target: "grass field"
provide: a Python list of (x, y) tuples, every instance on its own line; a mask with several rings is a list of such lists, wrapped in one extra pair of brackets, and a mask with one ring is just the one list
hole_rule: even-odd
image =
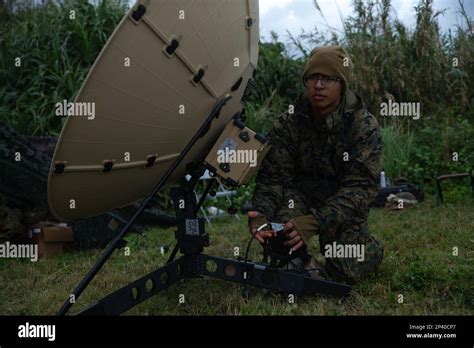
[[(356, 285), (349, 298), (341, 302), (337, 300), (317, 297), (299, 297), (294, 304), (289, 304), (287, 296), (250, 288), (250, 299), (247, 304), (242, 300), (240, 285), (209, 278), (185, 280), (149, 299), (127, 313), (132, 315), (370, 315), (474, 315), (474, 204), (446, 204), (439, 208), (434, 208), (432, 201), (427, 201), (412, 209), (401, 212), (388, 212), (381, 209), (372, 209), (369, 224), (372, 233), (385, 244), (385, 258), (379, 272), (374, 276)], [(28, 260), (1, 260), (0, 267), (0, 315), (53, 315), (100, 254), (98, 250), (81, 252), (73, 252), (49, 259), (40, 260), (35, 263)], [(126, 257), (123, 252), (116, 252), (73, 307), (72, 313), (76, 312), (107, 294), (152, 271), (164, 264), (169, 254), (160, 254), (159, 245), (172, 245), (174, 241), (173, 229), (162, 230), (154, 229), (142, 235), (131, 234), (128, 238), (131, 255)], [(208, 254), (233, 258), (234, 247), (239, 247), (243, 254), (249, 236), (244, 217), (241, 221), (225, 218), (208, 227), (212, 245), (204, 251)], [(254, 260), (259, 260), (259, 246), (254, 242), (251, 253)], [(185, 294), (185, 304), (179, 304), (178, 299), (180, 294)], [(311, 246), (316, 256), (318, 248), (316, 239)], [(458, 256), (453, 255), (453, 247), (458, 247)], [(403, 303), (399, 303), (399, 295), (403, 295)]]

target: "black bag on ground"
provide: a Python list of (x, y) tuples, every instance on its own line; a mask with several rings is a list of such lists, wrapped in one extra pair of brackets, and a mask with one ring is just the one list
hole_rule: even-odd
[(424, 197), (424, 194), (422, 189), (404, 178), (401, 178), (394, 181), (394, 185), (385, 188), (381, 188), (377, 196), (371, 205), (371, 207), (384, 207), (387, 201), (387, 197), (391, 194), (396, 194), (402, 192), (408, 192), (414, 195), (418, 202), (423, 201)]

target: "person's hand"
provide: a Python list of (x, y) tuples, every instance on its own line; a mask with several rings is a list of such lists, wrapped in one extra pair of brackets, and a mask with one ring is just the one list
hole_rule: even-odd
[(263, 229), (259, 231), (257, 230), (264, 224), (268, 223), (267, 217), (263, 214), (259, 212), (255, 211), (248, 211), (248, 221), (249, 229), (252, 235), (254, 235), (256, 239), (261, 243), (259, 244), (265, 244), (265, 240), (274, 237), (278, 234), (272, 230), (267, 229)]
[(284, 243), (284, 245), (292, 247), (293, 251), (295, 251), (301, 248), (305, 243), (303, 239), (300, 235), (295, 229), (295, 225), (292, 221), (288, 221), (290, 222), (285, 223), (284, 228), (285, 237), (289, 240)]
[(294, 218), (285, 224), (284, 231), (285, 235), (288, 240), (284, 245), (291, 246), (294, 251), (298, 250), (300, 248), (310, 240), (313, 236), (319, 233), (319, 229), (320, 227), (319, 222), (313, 214), (309, 214), (302, 216), (298, 216)]

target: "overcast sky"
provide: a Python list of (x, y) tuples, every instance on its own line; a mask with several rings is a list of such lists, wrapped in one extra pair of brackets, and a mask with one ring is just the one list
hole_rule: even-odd
[[(338, 30), (342, 30), (341, 13), (344, 19), (354, 14), (351, 4), (353, 0), (317, 0), (326, 20), (326, 22), (316, 9), (312, 0), (259, 0), (260, 14), (260, 35), (263, 41), (270, 41), (270, 31), (274, 31), (279, 35), (280, 41), (287, 42), (288, 37), (286, 30), (290, 31), (295, 36), (300, 34), (302, 29), (308, 32), (317, 27), (319, 31), (326, 31), (328, 25)], [(456, 25), (465, 25), (461, 17), (458, 13), (458, 0), (433, 0), (433, 6), (435, 11), (446, 9), (444, 15), (439, 16), (439, 22), (442, 30), (446, 31), (450, 28), (455, 30)], [(403, 23), (410, 28), (414, 26), (416, 21), (414, 7), (418, 5), (421, 0), (392, 0), (392, 14), (391, 18), (397, 18)], [(471, 17), (474, 17), (474, 0), (463, 0), (466, 11)], [(130, 5), (134, 4), (137, 0), (129, 0)]]
[[(259, 0), (260, 8), (260, 34), (263, 41), (268, 41), (270, 38), (270, 31), (274, 30), (285, 43), (287, 37), (286, 30), (288, 30), (294, 35), (300, 34), (302, 28), (308, 31), (312, 30), (316, 25), (320, 31), (325, 31), (327, 27), (326, 23), (313, 4), (313, 0)], [(340, 17), (341, 12), (344, 18), (353, 14), (352, 8), (351, 4), (353, 0), (318, 0), (318, 3), (329, 25), (339, 30), (342, 30), (342, 25)], [(458, 13), (458, 4), (457, 0), (434, 0), (433, 4), (435, 10), (446, 9), (445, 15), (439, 17), (439, 22), (442, 30), (454, 29), (456, 25), (462, 23), (461, 17)], [(421, 1), (415, 0), (392, 0), (392, 18), (398, 18), (401, 22), (410, 27), (414, 26), (416, 20), (414, 8)], [(474, 17), (474, 0), (464, 0), (464, 5), (467, 13)]]

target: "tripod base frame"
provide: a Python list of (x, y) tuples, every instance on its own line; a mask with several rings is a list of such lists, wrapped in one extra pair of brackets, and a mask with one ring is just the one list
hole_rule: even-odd
[(185, 255), (113, 293), (81, 312), (80, 315), (119, 315), (174, 284), (182, 279), (196, 277), (202, 275), (280, 292), (298, 295), (310, 295), (319, 294), (327, 296), (344, 297), (350, 293), (350, 286), (329, 281), (313, 279), (299, 273), (284, 271), (269, 267), (263, 264), (227, 259), (201, 254), (195, 255)]

